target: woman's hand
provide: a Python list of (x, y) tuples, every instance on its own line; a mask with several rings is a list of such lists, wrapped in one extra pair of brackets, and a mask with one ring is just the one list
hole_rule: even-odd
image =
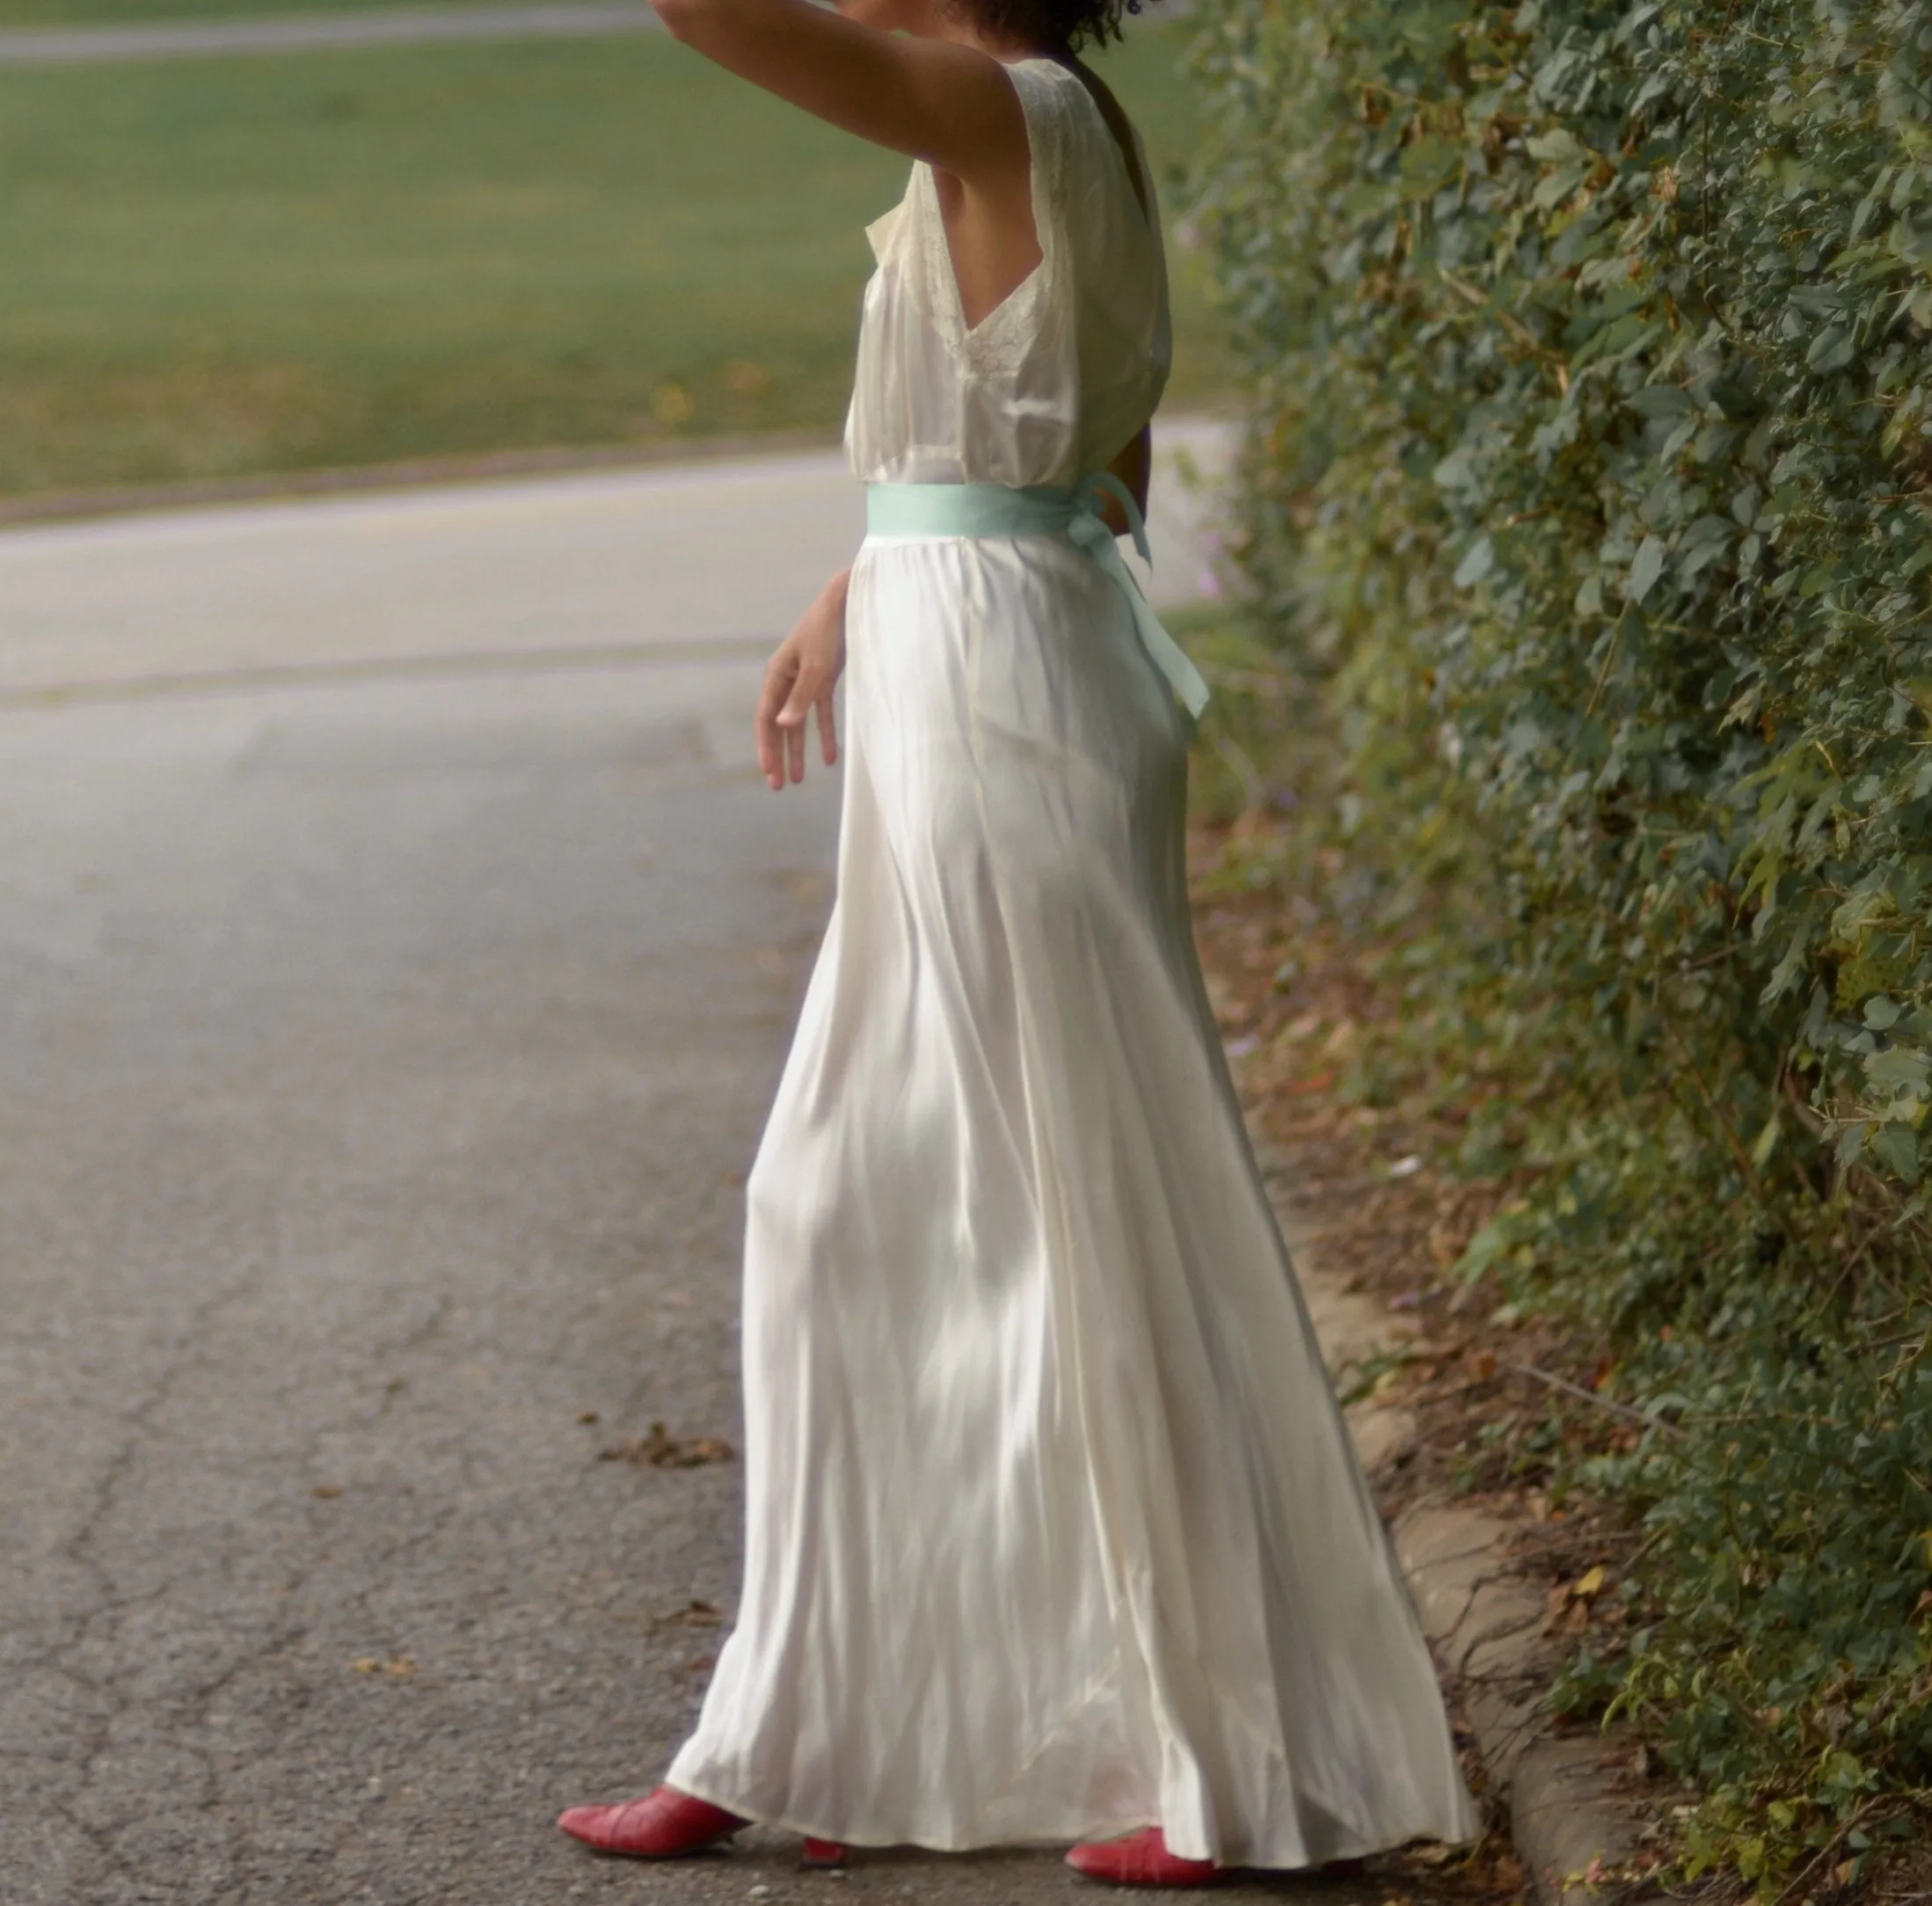
[(816, 709), (823, 763), (829, 767), (838, 760), (833, 693), (845, 661), (845, 611), (849, 569), (834, 576), (776, 650), (766, 668), (755, 719), (759, 767), (775, 792), (804, 778), (808, 714)]

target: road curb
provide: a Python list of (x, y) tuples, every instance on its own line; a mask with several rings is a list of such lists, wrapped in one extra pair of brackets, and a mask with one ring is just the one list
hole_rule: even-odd
[(1457, 1690), (1492, 1789), (1507, 1807), (1513, 1843), (1543, 1906), (1594, 1906), (1612, 1895), (1629, 1899), (1623, 1874), (1638, 1850), (1639, 1815), (1623, 1792), (1621, 1774), (1637, 1752), (1635, 1742), (1615, 1733), (1557, 1735), (1542, 1705), (1557, 1658), (1543, 1636), (1546, 1599), (1509, 1562), (1513, 1527), (1500, 1517), (1466, 1506), (1424, 1503), (1399, 1516), (1393, 1530), (1395, 1547), (1426, 1636)]
[(297, 501), (324, 497), (607, 471), (621, 471), (839, 450), (837, 435), (822, 430), (720, 435), (607, 446), (547, 447), (417, 458), (392, 463), (217, 478), (48, 492), (0, 498), (0, 528), (258, 502)]
[[(1512, 1841), (1542, 1906), (1625, 1906), (1655, 1895), (1649, 1888), (1632, 1890), (1627, 1873), (1639, 1846), (1643, 1814), (1625, 1793), (1623, 1772), (1637, 1754), (1636, 1742), (1619, 1734), (1557, 1734), (1542, 1704), (1560, 1655), (1543, 1632), (1548, 1600), (1513, 1562), (1514, 1525), (1492, 1513), (1459, 1503), (1425, 1501), (1396, 1517), (1393, 1545), (1424, 1630), (1469, 1721), (1491, 1792), (1507, 1810)], [(1261, 1162), (1325, 1358), (1334, 1371), (1396, 1345), (1414, 1328), (1323, 1265), (1320, 1235), (1293, 1206), (1296, 1173), (1292, 1157), (1264, 1144)], [(1411, 1412), (1371, 1396), (1345, 1411), (1363, 1466), (1371, 1475), (1412, 1447), (1419, 1430)]]

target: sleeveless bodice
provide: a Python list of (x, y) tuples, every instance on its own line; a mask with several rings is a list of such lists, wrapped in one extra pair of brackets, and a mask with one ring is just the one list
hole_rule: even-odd
[[(902, 201), (866, 229), (878, 264), (864, 295), (856, 379), (844, 434), (853, 472), (865, 482), (1064, 485), (1104, 467), (1150, 419), (1166, 381), (1171, 354), (1168, 287), (1158, 218), (1143, 213), (1119, 144), (1079, 76), (1042, 56), (1010, 65), (1031, 142), (1032, 203), (1042, 260), (1026, 280), (976, 325), (966, 325), (930, 165), (916, 162)], [(1136, 155), (1152, 201), (1152, 172), (1137, 132)]]

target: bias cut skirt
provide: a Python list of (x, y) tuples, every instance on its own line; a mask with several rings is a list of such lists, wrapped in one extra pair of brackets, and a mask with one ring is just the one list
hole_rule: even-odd
[(1284, 1869), (1476, 1829), (1427, 1652), (1361, 1476), (1252, 1157), (1195, 961), (1184, 876), (1185, 724), (1113, 582), (1063, 537), (869, 537), (855, 566), (848, 608), (847, 746), (836, 902), (749, 1185), (743, 1301), (748, 1551), (739, 1618), (670, 1783), (751, 1818), (860, 1845), (910, 1843), (941, 1850), (1092, 1837), (1159, 1822), (1180, 1855)]

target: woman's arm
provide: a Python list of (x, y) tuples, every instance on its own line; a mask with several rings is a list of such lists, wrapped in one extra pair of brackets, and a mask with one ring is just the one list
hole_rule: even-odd
[(1029, 157), (1024, 121), (1013, 84), (991, 54), (954, 40), (886, 33), (804, 0), (652, 0), (673, 37), (750, 82), (862, 138), (932, 164), (983, 190), (1028, 182)]
[[(1151, 425), (1147, 425), (1117, 456), (1107, 468), (1125, 484), (1144, 519), (1147, 511), (1151, 465)], [(1117, 500), (1109, 495), (1102, 498), (1101, 516), (1116, 536), (1128, 533), (1131, 526)]]

